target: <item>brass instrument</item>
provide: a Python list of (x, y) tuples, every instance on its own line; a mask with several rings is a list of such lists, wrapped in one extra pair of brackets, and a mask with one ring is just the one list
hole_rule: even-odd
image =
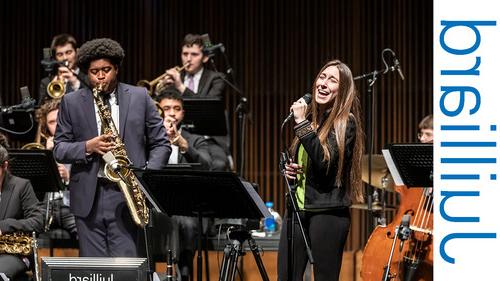
[(22, 146), (21, 149), (26, 150), (43, 150), (47, 148), (41, 143), (41, 140), (42, 138), (47, 139), (47, 136), (41, 132), (41, 124), (38, 124), (37, 132), (35, 137), (35, 141), (30, 143), (28, 143)]
[(0, 235), (0, 255), (5, 253), (10, 254), (17, 254), (21, 255), (26, 256), (30, 255), (33, 251), (33, 237), (29, 234), (24, 233), (20, 232), (10, 233)]
[(145, 197), (138, 184), (138, 180), (129, 167), (131, 163), (127, 155), (125, 148), (125, 144), (122, 142), (117, 129), (112, 118), (111, 113), (108, 107), (104, 102), (100, 94), (103, 85), (100, 84), (92, 90), (94, 99), (96, 103), (101, 121), (102, 130), (104, 134), (111, 134), (114, 144), (114, 148), (103, 156), (106, 163), (104, 167), (104, 173), (107, 178), (112, 181), (117, 182), (125, 197), (128, 208), (134, 221), (138, 226), (143, 227), (149, 222), (149, 209), (146, 204)]
[[(145, 87), (148, 90), (148, 94), (153, 97), (155, 93), (160, 92), (160, 90), (165, 86), (160, 82), (168, 75), (166, 72), (161, 75), (150, 81), (144, 80), (144, 79), (137, 82), (137, 86)], [(174, 67), (177, 72), (180, 72), (190, 65), (190, 62), (185, 63), (182, 67), (178, 66)]]
[(58, 99), (62, 98), (65, 93), (66, 89), (65, 88), (65, 84), (63, 80), (58, 79), (50, 82), (47, 87), (47, 93), (50, 97), (54, 99)]

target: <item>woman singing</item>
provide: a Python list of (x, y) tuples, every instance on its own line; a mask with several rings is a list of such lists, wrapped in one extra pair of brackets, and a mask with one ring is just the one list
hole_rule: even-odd
[[(360, 120), (360, 104), (354, 85), (352, 74), (348, 66), (338, 60), (333, 60), (324, 65), (317, 76), (312, 88), (313, 98), (309, 108), (303, 99), (294, 102), (290, 109), (293, 113), (296, 124), (294, 128), (296, 136), (290, 149), (295, 155), (293, 163), (285, 165), (285, 174), (288, 179), (295, 180), (296, 186), (296, 200), (303, 226), (310, 243), (314, 260), (314, 281), (338, 280), (341, 266), (344, 245), (346, 241), (350, 225), (350, 213), (349, 208), (353, 200), (362, 200), (361, 187), (361, 162), (363, 142), (363, 136)], [(307, 260), (305, 245), (296, 222), (295, 224), (294, 245), (294, 263), (293, 274), (290, 280), (302, 280)], [(280, 239), (278, 263), (279, 280), (287, 280), (287, 226), (283, 225)]]

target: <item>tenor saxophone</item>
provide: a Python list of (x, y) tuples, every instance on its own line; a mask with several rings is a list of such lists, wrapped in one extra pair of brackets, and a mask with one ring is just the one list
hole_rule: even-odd
[(110, 109), (104, 102), (101, 95), (103, 85), (101, 84), (92, 89), (94, 99), (96, 103), (101, 121), (102, 130), (104, 134), (110, 134), (114, 143), (114, 148), (105, 154), (103, 157), (106, 162), (104, 169), (104, 173), (107, 178), (112, 181), (117, 182), (125, 197), (127, 205), (133, 220), (138, 226), (143, 227), (149, 222), (149, 209), (146, 204), (145, 197), (138, 184), (138, 179), (129, 167), (131, 162), (127, 155), (124, 144), (119, 136), (118, 131), (113, 121)]

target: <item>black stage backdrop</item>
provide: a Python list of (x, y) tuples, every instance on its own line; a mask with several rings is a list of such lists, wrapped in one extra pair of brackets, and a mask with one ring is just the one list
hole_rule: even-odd
[[(311, 83), (320, 67), (331, 58), (339, 58), (350, 66), (355, 76), (382, 68), (381, 51), (385, 48), (392, 48), (399, 57), (406, 79), (402, 82), (395, 72), (379, 78), (375, 86), (376, 105), (374, 151), (378, 154), (385, 143), (416, 141), (417, 123), (424, 116), (432, 112), (432, 1), (370, 0), (309, 1), (297, 0), (263, 0), (245, 1), (223, 0), (205, 1), (183, 0), (168, 1), (156, 0), (131, 1), (117, 0), (53, 0), (37, 1), (18, 0), (14, 1), (0, 1), (1, 40), (0, 49), (0, 92), (3, 105), (11, 105), (20, 102), (20, 86), (28, 85), (33, 97), (38, 98), (38, 84), (44, 73), (40, 65), (43, 47), (49, 47), (52, 36), (61, 33), (72, 33), (80, 43), (94, 38), (109, 37), (121, 43), (127, 54), (120, 72), (120, 80), (134, 85), (140, 79), (151, 80), (168, 68), (180, 64), (179, 56), (181, 40), (186, 33), (209, 33), (213, 43), (224, 43), (228, 60), (233, 67), (237, 85), (243, 90), (247, 98), (250, 112), (245, 132), (243, 177), (260, 185), (260, 194), (266, 200), (274, 201), (279, 211), (283, 213), (285, 188), (278, 169), (280, 143), (279, 128), (293, 101), (311, 90)], [(346, 250), (362, 249), (372, 226), (372, 219), (363, 211), (355, 210), (353, 214), (353, 225)], [(226, 96), (233, 142), (233, 157), (238, 158), (235, 142), (237, 138), (236, 108), (238, 100), (234, 91), (228, 90)], [(368, 105), (365, 82), (359, 80), (357, 84), (365, 112)], [(219, 70), (226, 70), (222, 55), (215, 58)], [(288, 130), (287, 142), (292, 136)]]

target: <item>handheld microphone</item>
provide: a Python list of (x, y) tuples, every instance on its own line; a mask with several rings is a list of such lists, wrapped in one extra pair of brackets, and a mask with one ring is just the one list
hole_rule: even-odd
[[(310, 93), (306, 93), (302, 98), (303, 98), (306, 104), (310, 104), (310, 103), (312, 99), (312, 95)], [(293, 110), (286, 118), (283, 122), (283, 124), (288, 122), (289, 120), (293, 118), (294, 115)]]

